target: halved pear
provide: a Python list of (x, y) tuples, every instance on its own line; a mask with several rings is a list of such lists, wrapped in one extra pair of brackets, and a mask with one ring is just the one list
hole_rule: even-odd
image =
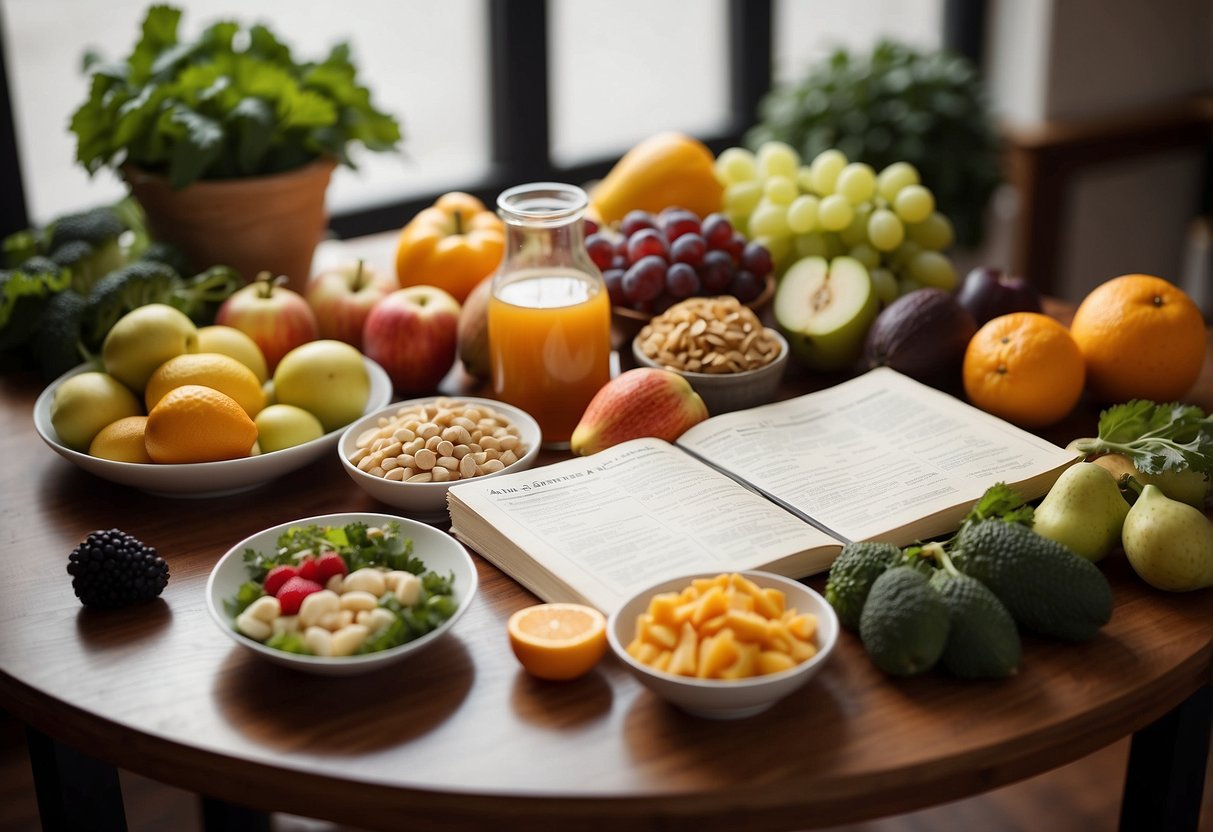
[(780, 280), (774, 299), (773, 311), (777, 325), (788, 340), (794, 357), (805, 366), (815, 370), (830, 371), (848, 369), (859, 360), (867, 331), (880, 309), (874, 285), (866, 267), (853, 257), (839, 256), (830, 261), (816, 256), (801, 259), (792, 265)]

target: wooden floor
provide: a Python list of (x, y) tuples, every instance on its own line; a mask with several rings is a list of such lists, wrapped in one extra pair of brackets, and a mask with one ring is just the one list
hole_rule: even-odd
[[(833, 832), (926, 832), (930, 830), (980, 830), (984, 832), (1070, 832), (1075, 829), (1096, 832), (1116, 829), (1128, 747), (1127, 739), (1056, 771), (976, 797), (909, 814), (871, 822), (834, 828)], [(130, 832), (202, 832), (197, 803), (191, 794), (124, 771), (120, 773)], [(35, 832), (40, 828), (22, 725), (0, 711), (0, 832)], [(355, 832), (344, 827), (293, 816), (274, 815), (274, 832)], [(1213, 759), (1207, 769), (1200, 832), (1213, 832)]]

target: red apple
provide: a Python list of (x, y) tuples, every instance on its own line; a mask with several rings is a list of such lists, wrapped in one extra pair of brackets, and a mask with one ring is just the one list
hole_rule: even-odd
[(398, 287), (397, 281), (359, 259), (356, 263), (343, 264), (318, 273), (309, 280), (305, 290), (305, 297), (315, 314), (320, 338), (340, 340), (361, 350), (363, 325), (372, 307), (380, 300)]
[(421, 394), (433, 391), (454, 364), (456, 356), (458, 324), (461, 308), (453, 296), (441, 289), (427, 285), (418, 285), (397, 290), (387, 295), (373, 307), (364, 324), (362, 341), (364, 354), (384, 367), (392, 380), (396, 391), (402, 394)]
[(285, 277), (271, 278), (268, 272), (263, 272), (255, 281), (233, 293), (221, 305), (216, 315), (216, 323), (237, 328), (251, 337), (262, 350), (270, 374), (286, 353), (300, 345), (318, 338), (317, 322), (311, 307), (302, 296), (284, 286)]

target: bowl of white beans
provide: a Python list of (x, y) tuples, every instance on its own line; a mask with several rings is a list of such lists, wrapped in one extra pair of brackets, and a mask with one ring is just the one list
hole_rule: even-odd
[(473, 478), (490, 477), (531, 467), (538, 455), (542, 435), (538, 423), (526, 412), (499, 401), (473, 397), (428, 397), (394, 403), (368, 414), (348, 427), (337, 445), (343, 468), (353, 481), (378, 501), (401, 511), (404, 516), (432, 524), (448, 520), (447, 491), (452, 484)]

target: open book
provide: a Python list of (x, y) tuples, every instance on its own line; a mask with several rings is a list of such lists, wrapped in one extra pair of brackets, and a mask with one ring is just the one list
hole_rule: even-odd
[(827, 569), (846, 541), (881, 540), (902, 546), (954, 530), (970, 507), (994, 482), (1006, 482), (1030, 500), (1042, 495), (1077, 456), (955, 398), (883, 367), (831, 388), (776, 403), (712, 417), (687, 431), (673, 444), (654, 438), (632, 440), (589, 456), (490, 479), (472, 479), (452, 486), (448, 498), (453, 534), (544, 600), (585, 602), (607, 613), (638, 590), (680, 573), (763, 569), (798, 579)]

